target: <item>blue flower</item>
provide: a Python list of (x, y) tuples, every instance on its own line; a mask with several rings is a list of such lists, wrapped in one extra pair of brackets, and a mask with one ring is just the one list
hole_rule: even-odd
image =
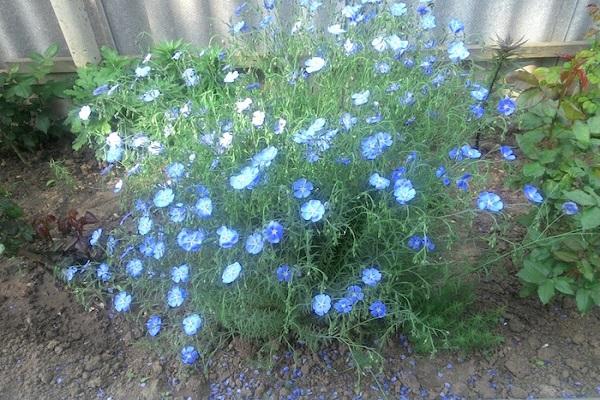
[(527, 200), (533, 203), (539, 203), (543, 202), (543, 197), (540, 192), (538, 188), (532, 185), (528, 184), (527, 183), (524, 187), (523, 191), (525, 196)]
[(325, 208), (322, 202), (318, 200), (309, 200), (308, 202), (304, 203), (301, 207), (300, 213), (302, 218), (306, 221), (317, 222), (324, 216)]
[(398, 179), (402, 178), (406, 173), (406, 167), (405, 169), (404, 165), (393, 170), (391, 174), (390, 175), (390, 180), (395, 183)]
[(312, 191), (314, 187), (311, 182), (304, 178), (300, 178), (293, 183), (292, 186), (293, 193), (295, 198), (301, 199), (310, 196)]
[(435, 173), (435, 174), (437, 178), (441, 178), (445, 176), (446, 174), (446, 168), (442, 165), (438, 167)]
[(196, 314), (192, 314), (185, 317), (182, 322), (183, 330), (186, 335), (191, 336), (197, 333), (202, 327), (203, 321), (200, 315)]
[(232, 32), (234, 35), (239, 33), (242, 32), (246, 32), (250, 29), (249, 28), (245, 21), (240, 21), (235, 24), (234, 24), (232, 28)]
[(284, 264), (279, 266), (276, 270), (276, 275), (279, 282), (290, 282), (293, 276), (293, 272), (291, 268), (286, 264)]
[(143, 270), (143, 265), (141, 260), (137, 259), (131, 259), (126, 265), (126, 270), (129, 275), (134, 278), (136, 278), (140, 276)]
[(264, 229), (263, 233), (265, 240), (272, 244), (276, 244), (280, 242), (283, 237), (284, 231), (284, 226), (277, 221), (270, 221)]
[(317, 316), (323, 316), (328, 313), (331, 308), (331, 297), (326, 294), (319, 294), (314, 296), (311, 303), (312, 309)]
[(265, 9), (269, 10), (273, 10), (275, 6), (275, 0), (264, 0), (263, 3)]
[(390, 180), (386, 179), (386, 178), (381, 176), (377, 173), (375, 173), (370, 176), (369, 180), (369, 184), (374, 187), (378, 190), (383, 190), (387, 188), (390, 184)]
[(264, 239), (261, 233), (257, 232), (248, 236), (246, 240), (245, 246), (245, 250), (249, 253), (254, 255), (258, 254), (262, 251), (264, 244)]
[(221, 226), (216, 232), (219, 237), (218, 243), (221, 248), (227, 249), (233, 247), (237, 243), (239, 239), (239, 235), (236, 231), (225, 226)]
[(252, 157), (251, 164), (254, 167), (261, 169), (268, 167), (277, 155), (278, 151), (274, 146), (269, 146), (256, 154)]
[(112, 256), (114, 253), (115, 248), (117, 244), (117, 241), (112, 235), (108, 237), (106, 245), (106, 249), (107, 255)]
[(142, 216), (138, 221), (138, 231), (140, 235), (145, 235), (151, 231), (153, 225), (153, 221), (152, 220), (149, 216)]
[(155, 89), (154, 89), (144, 93), (144, 94), (140, 96), (140, 99), (144, 101), (145, 102), (151, 102), (157, 99), (160, 95), (161, 94), (159, 90)]
[(171, 277), (172, 281), (176, 283), (180, 283), (187, 282), (189, 278), (189, 266), (186, 264), (182, 264), (182, 265), (174, 267), (171, 270)]
[(397, 17), (403, 16), (407, 11), (407, 8), (405, 3), (394, 3), (389, 6), (390, 13), (394, 16)]
[(78, 268), (74, 266), (70, 266), (62, 270), (62, 272), (63, 278), (68, 282), (69, 282), (73, 279), (75, 275), (78, 271)]
[(107, 281), (111, 278), (112, 274), (110, 272), (108, 264), (104, 263), (102, 263), (97, 267), (96, 271), (96, 275), (99, 280), (103, 282)]
[(435, 17), (431, 14), (427, 14), (421, 18), (421, 25), (422, 29), (427, 30), (428, 30), (432, 29), (436, 27)]
[(286, 119), (280, 118), (276, 121), (275, 122), (273, 128), (274, 133), (278, 135), (282, 133), (287, 123)]
[(100, 86), (99, 86), (94, 89), (92, 93), (94, 96), (98, 96), (107, 93), (109, 90), (109, 86), (108, 84), (104, 84)]
[(153, 336), (157, 336), (161, 329), (162, 323), (161, 317), (157, 315), (153, 315), (147, 320), (146, 325), (146, 327), (149, 335), (155, 337)]
[(169, 178), (175, 181), (177, 181), (183, 177), (185, 173), (185, 166), (182, 164), (177, 162), (169, 165), (166, 169), (166, 173)]
[(402, 205), (404, 205), (415, 197), (416, 192), (412, 185), (411, 181), (407, 179), (398, 179), (394, 185), (394, 192), (393, 192), (397, 202)]
[(113, 163), (121, 160), (123, 155), (123, 148), (119, 146), (110, 146), (106, 154), (105, 160), (109, 163)]
[(101, 236), (103, 231), (102, 228), (98, 228), (92, 232), (89, 242), (91, 246), (96, 246)]
[(389, 64), (383, 61), (380, 61), (376, 63), (374, 67), (376, 73), (381, 74), (386, 74), (390, 72), (391, 68)]
[(479, 210), (487, 210), (493, 212), (500, 212), (503, 208), (503, 203), (501, 199), (497, 194), (490, 192), (484, 191), (486, 192), (481, 192), (478, 198), (477, 203)]
[(226, 266), (222, 274), (222, 282), (226, 284), (228, 284), (234, 282), (239, 276), (242, 270), (242, 265), (238, 262), (236, 262), (227, 266)]
[(376, 268), (374, 267), (370, 267), (362, 270), (362, 276), (361, 278), (364, 284), (374, 287), (381, 280), (382, 276), (381, 272)]
[(566, 215), (574, 215), (578, 213), (579, 209), (576, 203), (572, 201), (566, 201), (568, 202), (564, 202), (561, 208)]
[(517, 105), (515, 101), (509, 97), (505, 97), (505, 98), (500, 100), (497, 106), (497, 109), (499, 113), (505, 116), (509, 116), (513, 114), (516, 110)]
[(206, 235), (202, 229), (193, 230), (188, 228), (183, 228), (177, 236), (177, 242), (180, 247), (187, 252), (195, 252), (199, 251), (204, 240)]
[(482, 118), (485, 112), (485, 111), (484, 107), (480, 104), (473, 104), (469, 106), (469, 109), (471, 113), (475, 118), (475, 119), (479, 119)]
[(192, 346), (187, 346), (182, 348), (181, 353), (181, 359), (182, 363), (189, 365), (191, 365), (195, 363), (199, 357), (199, 354), (197, 350)]
[(456, 35), (464, 31), (464, 24), (460, 21), (456, 19), (452, 19), (449, 23), (448, 27), (449, 27), (450, 32)]
[(167, 302), (169, 306), (173, 308), (181, 306), (183, 302), (187, 296), (187, 292), (183, 289), (178, 286), (174, 286), (167, 292)]
[(351, 285), (346, 289), (347, 294), (346, 298), (347, 298), (352, 301), (353, 304), (357, 303), (358, 301), (362, 301), (364, 298), (364, 294), (362, 291), (361, 287), (356, 285)]
[(465, 173), (465, 174), (456, 180), (456, 184), (457, 188), (463, 191), (468, 191), (469, 186), (468, 184), (470, 179), (472, 179), (472, 175), (468, 173)]
[(408, 238), (407, 242), (407, 246), (411, 249), (415, 251), (420, 251), (423, 247), (423, 241), (421, 236), (417, 235), (413, 235)]
[(247, 188), (252, 184), (256, 182), (259, 175), (259, 168), (255, 167), (247, 166), (242, 169), (239, 174), (230, 177), (229, 182), (232, 187), (237, 190), (241, 190)]
[(470, 53), (462, 41), (454, 42), (449, 45), (448, 50), (448, 54), (450, 59), (455, 63), (465, 59), (469, 57)]
[(340, 118), (340, 123), (346, 131), (349, 131), (358, 121), (358, 119), (347, 112), (345, 112)]
[(334, 308), (338, 314), (347, 314), (351, 312), (354, 303), (350, 299), (346, 298), (341, 298), (341, 299), (335, 302), (334, 304)]
[(513, 149), (509, 146), (504, 145), (500, 147), (500, 152), (502, 156), (505, 160), (512, 161), (516, 159), (516, 155), (514, 154)]
[(182, 204), (184, 203), (177, 203), (169, 208), (169, 217), (171, 222), (176, 223), (180, 223), (184, 221), (186, 216), (186, 207)]
[(395, 92), (399, 90), (401, 86), (399, 83), (395, 82), (393, 82), (386, 88), (385, 92), (387, 93), (391, 93)]
[(155, 195), (153, 199), (153, 202), (156, 207), (162, 208), (166, 207), (170, 205), (174, 199), (174, 194), (172, 189), (170, 188), (166, 188), (158, 191)]
[(208, 197), (203, 197), (199, 199), (198, 199), (196, 203), (195, 202), (194, 210), (196, 214), (199, 218), (204, 218), (202, 219), (208, 218), (212, 215), (213, 207), (212, 200)]
[(427, 235), (423, 235), (422, 239), (422, 243), (423, 247), (430, 251), (434, 251), (436, 248), (436, 247), (434, 243)]
[(472, 87), (473, 88), (470, 92), (471, 97), (478, 101), (483, 101), (487, 99), (489, 94), (489, 90), (486, 88), (478, 84), (473, 84)]
[(200, 76), (196, 74), (198, 73), (192, 68), (186, 68), (181, 75), (182, 79), (184, 80), (186, 88), (187, 87), (191, 87), (197, 85), (200, 80)]
[(319, 57), (312, 57), (308, 59), (304, 62), (306, 72), (310, 74), (313, 73), (320, 71), (326, 64), (326, 62), (323, 58)]
[(374, 124), (380, 122), (383, 118), (382, 114), (378, 112), (374, 115), (369, 117), (368, 116), (365, 120), (367, 124)]
[(382, 301), (378, 300), (372, 302), (369, 308), (370, 313), (373, 317), (378, 319), (383, 318), (387, 315), (387, 310), (386, 306)]
[(367, 103), (369, 99), (370, 94), (370, 90), (365, 90), (365, 91), (352, 94), (351, 96), (354, 105), (359, 106)]
[(460, 149), (454, 148), (449, 151), (449, 157), (454, 160), (460, 161), (464, 159), (464, 158), (477, 159), (481, 157), (481, 153), (476, 149), (465, 143)]
[(132, 300), (132, 296), (125, 291), (121, 291), (116, 295), (115, 296), (113, 301), (114, 307), (117, 312), (125, 312), (129, 311)]
[(385, 132), (379, 132), (374, 135), (364, 138), (361, 142), (361, 153), (363, 157), (368, 160), (373, 160), (379, 156), (393, 144), (393, 142), (390, 134)]

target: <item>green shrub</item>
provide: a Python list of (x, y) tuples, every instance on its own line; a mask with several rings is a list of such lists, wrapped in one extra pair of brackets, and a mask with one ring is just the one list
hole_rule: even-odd
[(517, 138), (520, 149), (527, 159), (522, 171), (527, 183), (539, 182), (543, 195), (543, 202), (520, 220), (529, 229), (525, 241), (529, 244), (515, 256), (522, 268), (518, 275), (524, 283), (523, 294), (537, 293), (541, 301), (546, 304), (556, 295), (574, 296), (578, 307), (583, 312), (588, 311), (593, 304), (600, 305), (600, 194), (600, 44), (596, 41), (589, 50), (583, 50), (562, 65), (549, 68), (537, 68), (532, 72), (518, 71), (509, 78), (526, 90), (520, 95), (519, 102), (525, 111), (520, 115), (519, 126), (523, 132)]
[(33, 232), (29, 224), (23, 220), (24, 214), (22, 208), (18, 206), (15, 202), (11, 200), (8, 193), (0, 191), (0, 256), (14, 255), (24, 243), (32, 240)]
[[(363, 20), (342, 19), (328, 29), (315, 27), (312, 5), (292, 10), (295, 28), (269, 23), (270, 10), (258, 29), (246, 30), (244, 21), (233, 24), (234, 38), (229, 50), (210, 48), (200, 52), (180, 43), (164, 44), (151, 51), (143, 61), (126, 59), (106, 50), (103, 64), (82, 70), (73, 92), (78, 105), (68, 118), (78, 136), (75, 145), (91, 144), (105, 162), (122, 165), (125, 171), (115, 190), (123, 191), (128, 214), (121, 227), (106, 235), (94, 231), (91, 244), (106, 249), (106, 259), (64, 269), (65, 279), (116, 291), (112, 302), (116, 311), (134, 310), (140, 319), (147, 320), (151, 337), (163, 326), (161, 336), (176, 346), (217, 343), (222, 334), (237, 335), (261, 342), (301, 340), (314, 346), (333, 341), (347, 345), (353, 353), (377, 347), (401, 329), (425, 350), (493, 344), (495, 336), (473, 335), (474, 329), (488, 328), (490, 320), (476, 313), (464, 317), (470, 296), (458, 296), (447, 285), (469, 293), (453, 272), (467, 272), (470, 265), (453, 249), (478, 210), (470, 185), (480, 187), (476, 164), (480, 153), (466, 144), (477, 128), (481, 110), (472, 107), (469, 65), (458, 62), (466, 56), (459, 28), (439, 47), (429, 29), (432, 10), (423, 5), (424, 15), (419, 17), (392, 7), (368, 4), (353, 12)], [(443, 307), (429, 305), (431, 299), (452, 301), (457, 312), (446, 313)], [(195, 360), (194, 350), (185, 346), (182, 356), (185, 363)], [(346, 42), (333, 33), (343, 26), (347, 29)], [(194, 335), (197, 325), (203, 326), (205, 335)], [(479, 202), (480, 209), (489, 209), (487, 202)], [(498, 198), (494, 212), (503, 206)]]
[(32, 60), (29, 72), (19, 72), (19, 66), (15, 65), (5, 72), (0, 72), (0, 147), (10, 149), (20, 155), (20, 149), (31, 150), (35, 148), (42, 142), (63, 134), (60, 121), (49, 107), (53, 99), (64, 97), (64, 90), (70, 85), (64, 80), (49, 80), (48, 76), (53, 69), (55, 56), (58, 51), (58, 45), (52, 45), (42, 54), (34, 53), (30, 56)]

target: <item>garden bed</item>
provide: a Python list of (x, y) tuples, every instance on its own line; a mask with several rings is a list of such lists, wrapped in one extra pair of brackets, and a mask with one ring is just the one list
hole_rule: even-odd
[[(131, 324), (99, 302), (89, 304), (88, 311), (53, 278), (52, 267), (68, 261), (44, 243), (38, 242), (26, 248), (18, 258), (0, 260), (0, 339), (4, 344), (0, 353), (0, 399), (110, 398), (114, 399), (205, 398), (290, 398), (307, 399), (398, 398), (399, 394), (411, 398), (436, 398), (453, 395), (469, 398), (582, 397), (600, 396), (600, 314), (597, 309), (582, 318), (571, 299), (543, 306), (534, 298), (523, 299), (518, 296), (520, 285), (514, 274), (517, 270), (507, 261), (483, 279), (477, 292), (478, 309), (505, 309), (495, 332), (504, 337), (504, 343), (488, 351), (468, 354), (439, 353), (431, 357), (414, 354), (400, 335), (386, 346), (383, 373), (363, 376), (358, 384), (356, 372), (342, 347), (333, 346), (316, 353), (300, 347), (294, 356), (284, 351), (276, 353), (272, 367), (256, 361), (253, 346), (235, 338), (212, 357), (205, 376), (201, 366), (195, 369), (182, 366), (175, 356), (159, 357), (137, 324)], [(72, 207), (93, 212), (107, 225), (118, 221), (116, 200), (109, 188), (110, 179), (99, 177), (97, 162), (62, 148), (56, 148), (37, 155), (32, 169), (15, 160), (4, 157), (0, 178), (30, 216), (43, 212), (64, 212)], [(50, 157), (62, 161), (77, 182), (72, 191), (46, 185), (53, 176), (47, 164)], [(491, 177), (494, 182), (503, 182), (502, 171), (494, 170)], [(510, 192), (503, 193), (510, 214)]]

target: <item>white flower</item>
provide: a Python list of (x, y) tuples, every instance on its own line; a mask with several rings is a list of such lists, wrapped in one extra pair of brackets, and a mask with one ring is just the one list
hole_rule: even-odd
[(230, 147), (232, 143), (233, 136), (232, 133), (228, 132), (224, 132), (220, 138), (219, 136), (218, 142), (218, 146), (222, 148), (222, 149), (226, 149)]
[(252, 99), (248, 98), (245, 99), (237, 102), (236, 103), (236, 109), (237, 113), (241, 113), (247, 109), (249, 108), (252, 103)]
[(306, 72), (310, 74), (316, 72), (320, 70), (326, 65), (326, 61), (323, 58), (319, 57), (312, 57), (305, 61)]
[(122, 140), (119, 135), (118, 132), (111, 132), (106, 139), (106, 142), (109, 147), (121, 147), (122, 143)]
[(253, 113), (252, 120), (252, 124), (257, 127), (259, 127), (263, 125), (265, 118), (265, 113), (262, 111), (256, 111)]
[(327, 28), (328, 32), (334, 35), (337, 35), (342, 34), (346, 32), (344, 29), (342, 29), (340, 24), (335, 24), (331, 26), (330, 26)]
[(86, 105), (80, 108), (79, 115), (80, 120), (85, 121), (87, 121), (88, 120), (91, 113), (91, 107), (87, 105)]
[(143, 67), (136, 67), (135, 72), (136, 77), (140, 78), (147, 77), (151, 69), (151, 67), (149, 66), (145, 66)]
[(142, 64), (145, 64), (150, 61), (150, 60), (152, 56), (152, 54), (148, 53), (145, 57), (142, 62)]
[(408, 47), (409, 43), (408, 41), (401, 40), (398, 36), (394, 34), (389, 36), (385, 38), (385, 40), (387, 44), (394, 52), (397, 52), (401, 50), (405, 50)]
[(239, 72), (234, 70), (227, 73), (224, 79), (224, 82), (227, 83), (233, 83), (239, 76)]
[(359, 106), (367, 103), (369, 99), (370, 94), (370, 90), (365, 90), (365, 91), (353, 94), (352, 95), (351, 97), (353, 100), (354, 105)]
[(387, 45), (385, 40), (383, 36), (377, 36), (371, 43), (372, 45), (376, 51), (381, 52), (385, 51), (387, 49)]

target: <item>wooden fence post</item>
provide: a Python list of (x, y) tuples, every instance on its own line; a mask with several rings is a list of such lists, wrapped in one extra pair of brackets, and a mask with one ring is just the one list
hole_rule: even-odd
[(55, 13), (64, 37), (75, 65), (81, 67), (89, 63), (96, 63), (100, 61), (100, 51), (85, 8), (85, 5), (82, 0), (50, 0), (53, 9)]

